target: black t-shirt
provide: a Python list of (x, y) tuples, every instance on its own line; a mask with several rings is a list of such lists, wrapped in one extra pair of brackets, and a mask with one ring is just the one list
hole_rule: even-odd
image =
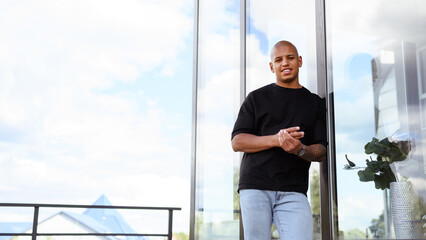
[[(232, 138), (241, 133), (247, 133), (259, 136), (263, 136), (276, 134), (279, 130), (291, 127), (298, 126), (305, 134), (301, 141), (304, 145), (323, 144), (325, 147), (327, 143), (326, 136), (326, 114), (325, 101), (315, 94), (303, 87), (298, 89), (283, 88), (273, 83), (258, 89), (250, 93), (245, 100), (242, 105), (232, 133)], [(282, 148), (275, 147), (267, 150), (254, 153), (244, 153), (241, 164), (240, 173), (239, 189), (251, 189), (300, 192), (306, 195), (308, 187), (310, 162), (304, 160), (293, 154), (285, 152)]]

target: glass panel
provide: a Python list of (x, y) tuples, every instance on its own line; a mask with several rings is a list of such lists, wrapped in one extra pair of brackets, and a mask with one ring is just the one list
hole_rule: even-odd
[[(334, 94), (337, 184), (337, 193), (338, 239), (368, 239), (372, 238), (385, 239), (424, 239), (425, 235), (426, 201), (425, 143), (426, 133), (421, 123), (424, 118), (424, 95), (424, 50), (426, 46), (426, 2), (421, 0), (405, 1), (381, 1), (360, 0), (355, 5), (353, 1), (329, 0), (326, 4), (331, 14), (327, 16), (328, 46), (331, 52), (328, 68), (333, 70), (328, 74), (333, 78)], [(356, 165), (349, 167), (346, 157)]]
[[(297, 47), (299, 54), (303, 59), (303, 64), (299, 74), (299, 79), (300, 83), (312, 92), (317, 93), (318, 85), (317, 86), (316, 45), (315, 14), (315, 0), (289, 1), (284, 2), (280, 0), (269, 1), (255, 0), (248, 0), (247, 48), (247, 93), (260, 87), (271, 83), (276, 82), (275, 75), (271, 72), (269, 67), (270, 57), (270, 50), (275, 43), (281, 40), (286, 40), (290, 41)], [(320, 232), (320, 217), (319, 164), (314, 162), (311, 166), (310, 188), (307, 194), (311, 204), (313, 214), (314, 228), (314, 239), (321, 239)], [(273, 238), (279, 238), (278, 233), (273, 229)]]
[(195, 232), (195, 239), (239, 239), (239, 219), (237, 185), (239, 162), (239, 154), (232, 151), (230, 139), (235, 117), (239, 109), (240, 81), (239, 71), (240, 50), (239, 0), (199, 0), (199, 18), (198, 87), (197, 104), (196, 167)]
[(270, 83), (275, 82), (275, 75), (271, 73), (269, 68), (270, 56), (270, 49), (275, 43), (281, 40), (287, 40), (293, 43), (297, 47), (299, 54), (303, 59), (303, 67), (300, 69), (299, 78), (301, 84), (313, 92), (317, 93), (316, 64), (316, 57), (315, 0), (306, 0), (284, 3), (279, 0), (265, 2), (261, 0), (248, 0), (248, 7), (247, 46), (247, 93), (253, 90)]

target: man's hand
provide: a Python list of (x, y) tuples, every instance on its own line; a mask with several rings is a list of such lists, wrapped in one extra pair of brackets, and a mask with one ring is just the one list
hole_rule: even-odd
[[(282, 129), (277, 133), (279, 145), (287, 152), (297, 155), (303, 147), (303, 145), (299, 139), (305, 136), (303, 131), (297, 131), (301, 128), (297, 127), (290, 127), (292, 128)], [(311, 162), (313, 161), (320, 162), (326, 159), (326, 147), (321, 144), (312, 144), (314, 145), (305, 146), (305, 152), (301, 158), (305, 160)]]
[(298, 140), (304, 137), (304, 132), (300, 131), (300, 127), (296, 126), (297, 127), (292, 127), (285, 129), (280, 130), (277, 134), (278, 136), (278, 140), (280, 145), (285, 151), (289, 153), (296, 154), (303, 148), (303, 146), (300, 140)]

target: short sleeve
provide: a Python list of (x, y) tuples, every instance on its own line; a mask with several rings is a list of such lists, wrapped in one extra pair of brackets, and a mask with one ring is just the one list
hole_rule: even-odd
[(317, 144), (321, 144), (325, 146), (327, 146), (327, 141), (326, 120), (326, 103), (324, 98), (319, 98), (318, 101), (317, 117), (316, 118), (314, 133), (314, 137), (313, 142)]
[(241, 133), (247, 133), (254, 134), (255, 130), (255, 116), (254, 112), (253, 99), (251, 94), (249, 94), (241, 106), (233, 129), (231, 139), (232, 139), (237, 135)]

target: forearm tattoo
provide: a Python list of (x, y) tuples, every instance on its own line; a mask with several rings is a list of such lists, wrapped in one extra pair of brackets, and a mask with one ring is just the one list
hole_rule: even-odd
[(303, 156), (307, 156), (303, 159), (310, 161), (314, 161), (319, 162), (325, 160), (326, 156), (326, 148), (321, 144), (312, 144), (314, 145), (310, 145), (306, 150), (307, 150), (305, 155)]

